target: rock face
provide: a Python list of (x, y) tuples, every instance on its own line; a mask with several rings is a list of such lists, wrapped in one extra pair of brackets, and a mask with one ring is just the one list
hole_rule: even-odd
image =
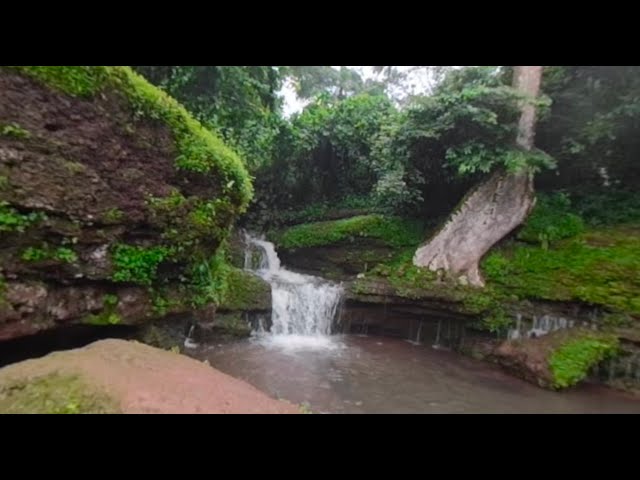
[(503, 342), (492, 353), (492, 358), (512, 373), (526, 380), (545, 388), (559, 389), (572, 386), (589, 377), (593, 370), (603, 361), (615, 358), (621, 353), (617, 334), (610, 332), (597, 332), (580, 328), (556, 331), (538, 338), (531, 338)]
[(294, 270), (334, 280), (343, 280), (353, 278), (361, 272), (365, 272), (378, 264), (390, 259), (393, 254), (393, 249), (374, 239), (360, 239), (356, 242), (335, 245), (299, 248), (282, 248), (277, 251), (282, 263)]
[(251, 196), (250, 180), (240, 159), (187, 114), (179, 104), (125, 67), (0, 67), (0, 340), (25, 335), (60, 325), (78, 323), (107, 324), (132, 324), (210, 303), (208, 283), (216, 279), (215, 265), (210, 262), (236, 216), (244, 210)]
[(81, 349), (51, 354), (44, 358), (22, 362), (0, 369), (0, 413), (155, 413), (188, 414), (199, 413), (268, 414), (301, 413), (295, 405), (273, 399), (244, 382), (233, 378), (197, 361), (181, 355), (147, 346), (140, 343), (117, 340), (104, 340)]
[(545, 388), (550, 388), (553, 384), (553, 376), (549, 368), (548, 359), (555, 349), (558, 342), (557, 336), (565, 336), (567, 332), (562, 332), (558, 334), (551, 334), (538, 338), (513, 341), (506, 341), (500, 344), (491, 354), (491, 358), (495, 359), (498, 363), (508, 371), (516, 376)]

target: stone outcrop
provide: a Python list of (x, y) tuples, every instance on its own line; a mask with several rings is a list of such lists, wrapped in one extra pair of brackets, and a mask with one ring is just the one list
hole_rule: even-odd
[(22, 362), (0, 369), (0, 413), (73, 413), (194, 414), (273, 414), (300, 413), (299, 407), (271, 398), (250, 385), (218, 371), (203, 363), (179, 354), (154, 348), (140, 343), (120, 340), (103, 340), (81, 349), (55, 353), (39, 359)]
[(251, 196), (251, 183), (241, 160), (210, 132), (204, 129), (176, 102), (125, 67), (0, 67), (0, 341), (68, 324), (135, 324), (169, 314), (188, 311), (215, 302), (208, 284), (216, 279), (215, 265), (210, 262), (237, 215), (244, 210)]

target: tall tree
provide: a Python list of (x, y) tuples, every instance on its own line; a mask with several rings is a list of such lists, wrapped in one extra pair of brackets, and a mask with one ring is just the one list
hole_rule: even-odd
[(293, 80), (297, 95), (303, 99), (310, 99), (326, 93), (331, 97), (337, 100), (341, 100), (349, 96), (362, 92), (365, 88), (365, 84), (358, 72), (345, 66), (336, 69), (331, 66), (291, 66), (287, 68)]
[[(414, 258), (414, 265), (428, 268), (477, 286), (483, 286), (484, 282), (479, 270), (479, 262), (491, 247), (523, 223), (533, 208), (535, 201), (533, 182), (533, 171), (526, 163), (515, 171), (510, 171), (500, 168), (467, 195), (458, 210), (453, 213), (438, 233), (416, 251)], [(514, 68), (514, 88), (530, 99), (536, 98), (539, 93), (542, 70), (542, 66), (519, 66)], [(534, 102), (523, 101), (516, 142), (520, 148), (526, 152), (531, 151), (534, 143), (536, 110)]]
[(233, 149), (240, 153), (249, 168), (253, 170), (270, 161), (273, 154), (271, 150), (274, 138), (277, 134), (280, 121), (280, 101), (277, 93), (281, 86), (282, 78), (281, 68), (274, 66), (134, 66), (133, 68), (144, 76), (151, 82), (165, 90), (178, 100), (199, 120), (206, 126), (219, 132)]

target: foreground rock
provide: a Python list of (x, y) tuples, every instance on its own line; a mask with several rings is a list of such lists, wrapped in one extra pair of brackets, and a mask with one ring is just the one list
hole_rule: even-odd
[(242, 161), (216, 137), (188, 115), (181, 105), (125, 67), (0, 67), (0, 341), (73, 324), (131, 325), (182, 312), (191, 312), (194, 304), (204, 309), (219, 302), (221, 283), (212, 260), (232, 223), (245, 208), (251, 196), (251, 182)]
[(243, 381), (235, 379), (193, 359), (138, 343), (119, 340), (106, 340), (94, 343), (82, 349), (54, 353), (42, 358), (11, 365), (0, 370), (0, 413), (165, 413), (174, 414), (201, 413), (268, 414), (301, 413), (296, 406), (269, 397)]

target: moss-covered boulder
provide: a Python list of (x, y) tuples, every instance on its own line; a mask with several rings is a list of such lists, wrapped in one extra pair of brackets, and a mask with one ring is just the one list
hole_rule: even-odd
[(273, 399), (246, 383), (224, 374), (203, 363), (170, 351), (161, 350), (140, 343), (117, 340), (104, 340), (76, 350), (54, 353), (42, 358), (18, 363), (0, 369), (0, 414), (7, 413), (162, 413), (181, 414), (206, 413), (299, 413), (299, 409), (293, 405)]
[(559, 389), (573, 386), (584, 380), (599, 363), (618, 354), (619, 350), (618, 337), (614, 334), (581, 329), (571, 330), (560, 330), (538, 338), (506, 341), (499, 345), (492, 354), (493, 359), (517, 376), (546, 388)]
[(223, 301), (218, 308), (219, 311), (228, 312), (270, 312), (272, 303), (271, 292), (271, 287), (266, 281), (256, 275), (240, 269), (234, 268), (227, 274), (227, 291)]
[(167, 313), (220, 302), (225, 285), (216, 255), (235, 218), (244, 211), (252, 195), (252, 184), (242, 161), (217, 136), (200, 125), (177, 102), (126, 67), (0, 67), (0, 279), (0, 339), (24, 335), (66, 323), (135, 323)]

